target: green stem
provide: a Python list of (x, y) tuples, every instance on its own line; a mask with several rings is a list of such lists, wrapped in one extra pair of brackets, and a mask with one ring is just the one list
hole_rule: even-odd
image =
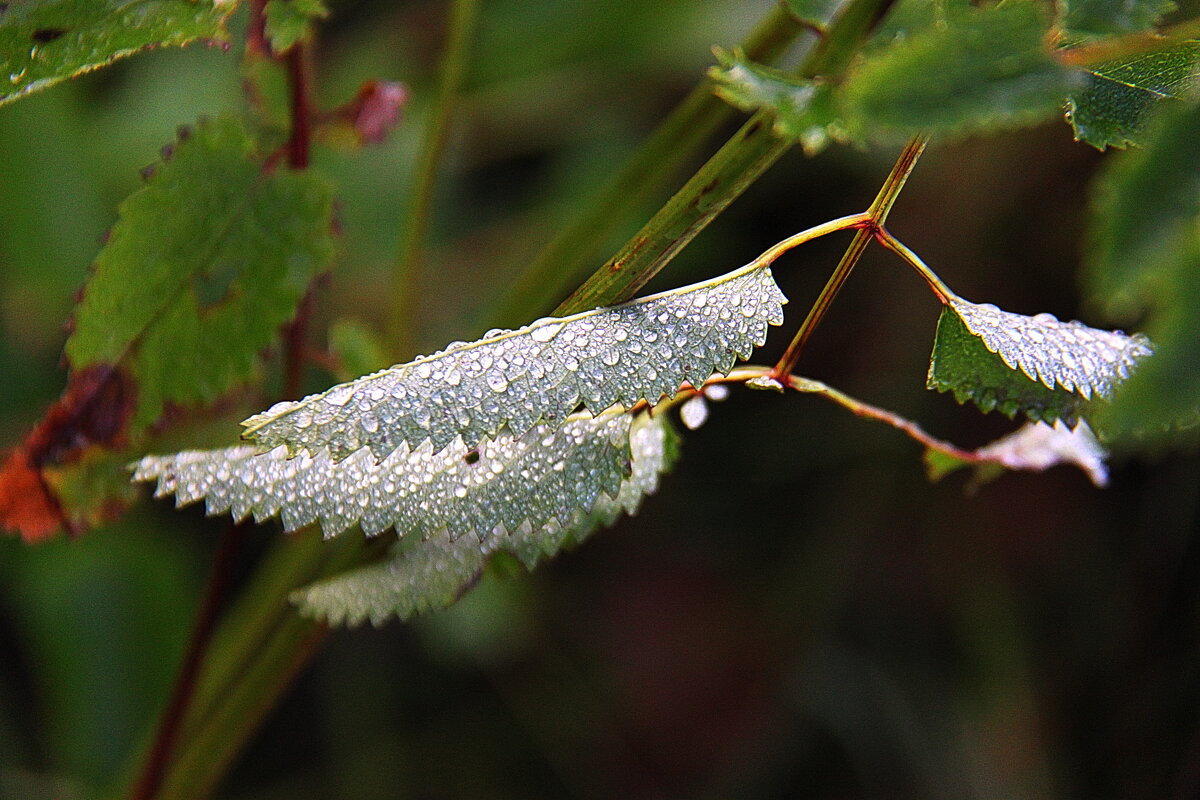
[[(642, 201), (663, 191), (668, 181), (709, 141), (710, 137), (739, 112), (714, 95), (712, 79), (705, 77), (698, 83), (626, 163), (614, 179), (597, 194), (583, 211), (574, 216), (520, 273), (496, 306), (488, 311), (488, 327), (511, 327), (546, 309), (552, 298), (559, 297), (583, 278), (581, 274), (609, 237), (627, 221)], [(803, 29), (779, 6), (772, 9), (741, 45), (752, 60), (774, 63)]]
[(445, 47), (438, 70), (438, 84), (416, 161), (413, 183), (402, 225), (392, 283), (391, 314), (389, 318), (389, 337), (397, 352), (408, 352), (412, 333), (414, 300), (421, 268), (421, 258), (432, 212), (433, 198), (441, 163), (458, 97), (467, 69), (469, 47), (478, 17), (478, 0), (454, 0), (451, 10)]
[(919, 256), (885, 229), (881, 229), (875, 238), (880, 244), (898, 255), (917, 271), (926, 281), (932, 290), (943, 304), (948, 304), (959, 297), (940, 279), (932, 269), (927, 266)]
[(880, 235), (889, 213), (925, 147), (926, 141), (923, 137), (909, 142), (897, 160), (879, 192), (866, 213), (866, 217), (794, 337), (774, 368), (774, 378), (778, 380), (791, 373), (801, 353), (872, 239)]
[[(771, 115), (764, 111), (756, 114), (667, 202), (625, 246), (556, 308), (555, 315), (569, 314), (629, 299), (769, 167), (791, 147), (791, 143), (777, 138), (773, 133)], [(850, 0), (798, 71), (800, 75), (836, 78), (845, 70), (857, 49), (894, 0)]]

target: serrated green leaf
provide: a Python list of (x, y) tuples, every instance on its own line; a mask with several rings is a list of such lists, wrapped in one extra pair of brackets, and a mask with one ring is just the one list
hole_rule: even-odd
[(769, 109), (774, 115), (774, 130), (779, 137), (800, 141), (809, 154), (816, 153), (828, 143), (831, 122), (830, 89), (823, 80), (796, 78), (783, 71), (749, 61), (739, 49), (732, 52), (714, 49), (721, 66), (710, 68), (708, 75), (715, 81), (715, 94), (743, 111), (753, 112), (763, 108)]
[(1065, 0), (1065, 9), (1062, 13), (1062, 26), (1068, 34), (1074, 37), (1096, 37), (1134, 33), (1150, 29), (1164, 16), (1176, 7), (1172, 0)]
[(236, 5), (235, 1), (222, 2), (211, 0), (9, 0), (0, 10), (0, 104), (149, 48), (161, 46), (181, 46), (198, 40), (226, 43), (225, 21)]
[(1148, 113), (1162, 100), (1182, 99), (1200, 84), (1200, 41), (1191, 40), (1156, 50), (1104, 63), (1088, 69), (1087, 83), (1069, 97), (1067, 117), (1074, 129), (1076, 138), (1101, 149), (1111, 146), (1120, 148), (1140, 143)]
[(278, 170), (265, 173), (245, 131), (235, 119), (223, 118), (199, 125), (173, 147), (173, 155), (156, 167), (146, 186), (121, 203), (120, 217), (97, 261), (76, 314), (74, 331), (65, 349), (74, 370), (98, 363), (126, 365), (138, 385), (138, 403), (131, 427), (143, 427), (158, 417), (164, 402), (209, 402), (250, 376), (260, 351), (271, 342), (279, 326), (290, 318), (312, 278), (327, 267), (333, 251), (331, 232), (332, 194), (327, 183), (314, 174)]
[(1108, 317), (1123, 321), (1131, 319), (1155, 304), (1169, 301), (1167, 294), (1181, 249), (1186, 249), (1200, 215), (1200, 149), (1197, 145), (1197, 133), (1200, 129), (1200, 103), (1193, 102), (1166, 109), (1147, 136), (1145, 148), (1129, 151), (1111, 160), (1105, 172), (1097, 178), (1093, 199), (1087, 263), (1083, 275), (1086, 288), (1101, 299)]
[(1020, 370), (1030, 380), (1040, 381), (1049, 390), (1059, 386), (1088, 400), (1093, 394), (1110, 399), (1116, 385), (1128, 378), (1140, 362), (1152, 354), (1149, 340), (1141, 333), (1130, 336), (1123, 333), (1092, 328), (1076, 321), (1061, 322), (1051, 314), (1041, 314), (1031, 317), (1004, 311), (991, 304), (975, 304), (955, 297), (948, 305), (960, 318), (970, 333), (978, 337), (990, 352), (997, 354), (1011, 370)]
[(872, 51), (849, 73), (837, 97), (840, 119), (852, 139), (897, 139), (919, 134), (950, 136), (1033, 124), (1050, 118), (1060, 111), (1064, 97), (1082, 80), (1082, 74), (1059, 63), (1046, 43), (1048, 24), (1040, 5), (1024, 0), (1011, 1), (979, 8), (951, 8), (942, 25), (938, 23)]
[(289, 458), (284, 446), (263, 454), (248, 446), (146, 457), (137, 464), (134, 480), (157, 481), (156, 497), (174, 494), (179, 507), (205, 498), (209, 515), (231, 512), (237, 521), (252, 516), (258, 522), (279, 515), (286, 531), (319, 521), (326, 536), (334, 536), (359, 523), (368, 536), (393, 528), (401, 535), (431, 536), (445, 529), (453, 539), (467, 534), (483, 541), (498, 524), (512, 531), (526, 521), (539, 528), (554, 519), (566, 525), (580, 508), (588, 512), (601, 494), (614, 495), (629, 472), (629, 414), (609, 413), (596, 417), (581, 415), (558, 427), (541, 423), (519, 437), (502, 434), (469, 448), (459, 440), (436, 452), (428, 440), (411, 451), (404, 445), (381, 461), (366, 447), (337, 462), (326, 452)]
[(310, 36), (312, 22), (326, 18), (329, 12), (321, 0), (268, 0), (264, 9), (266, 35), (275, 53), (282, 53), (290, 49), (300, 40)]
[(526, 523), (511, 529), (502, 525), (483, 540), (468, 536), (453, 539), (441, 532), (424, 541), (402, 541), (396, 545), (391, 561), (363, 567), (295, 592), (292, 597), (303, 613), (339, 625), (357, 625), (368, 619), (377, 625), (394, 616), (404, 620), (419, 612), (450, 605), (475, 582), (492, 555), (501, 551), (512, 553), (530, 570), (537, 562), (580, 540), (601, 525), (611, 524), (622, 512), (635, 514), (643, 498), (657, 489), (660, 476), (669, 469), (675, 457), (676, 437), (663, 418), (643, 415), (634, 420), (629, 430), (632, 471), (614, 495), (601, 494), (589, 512), (579, 508), (563, 525), (556, 518), (539, 527)]
[(1000, 356), (988, 349), (981, 338), (973, 334), (955, 311), (947, 305), (939, 318), (927, 381), (928, 388), (943, 392), (951, 391), (959, 403), (972, 402), (984, 412), (996, 410), (1010, 417), (1020, 412), (1031, 419), (1051, 422), (1056, 419), (1076, 420), (1084, 401), (1082, 397), (1060, 388), (1052, 389), (1038, 381), (1030, 379), (1021, 371), (1010, 368)]
[(595, 415), (617, 403), (628, 409), (643, 400), (655, 404), (664, 396), (673, 397), (685, 381), (698, 386), (715, 372), (724, 372), (765, 340), (768, 326), (781, 324), (784, 298), (767, 267), (752, 265), (714, 279), (627, 303), (561, 318), (544, 318), (516, 331), (493, 331), (477, 342), (453, 344), (441, 352), (337, 386), (297, 402), (283, 402), (243, 423), (247, 428), (243, 435), (267, 449), (286, 444), (290, 452), (326, 450), (339, 460), (366, 446), (382, 459), (404, 442), (413, 448), (430, 439), (436, 452), (458, 438), (469, 448), (504, 429), (520, 436), (540, 422), (557, 423), (581, 405)]

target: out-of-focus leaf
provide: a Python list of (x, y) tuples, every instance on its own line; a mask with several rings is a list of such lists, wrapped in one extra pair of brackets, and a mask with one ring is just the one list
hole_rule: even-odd
[(121, 364), (136, 383), (137, 404), (132, 427), (138, 430), (158, 418), (164, 402), (209, 402), (251, 376), (259, 354), (291, 316), (313, 277), (327, 267), (332, 254), (331, 223), (332, 195), (327, 183), (313, 174), (264, 169), (240, 123), (226, 117), (199, 125), (173, 147), (173, 154), (154, 169), (145, 187), (122, 202), (120, 217), (98, 259), (76, 315), (74, 331), (65, 348), (73, 369), (99, 364)]
[(783, 71), (748, 60), (740, 50), (729, 52), (714, 48), (720, 66), (710, 68), (709, 74), (716, 84), (715, 94), (740, 109), (751, 113), (765, 107), (774, 114), (774, 131), (781, 137), (800, 141), (809, 154), (816, 153), (828, 143), (831, 122), (830, 91), (826, 83), (819, 79), (796, 78)]
[(1077, 139), (1101, 149), (1140, 143), (1147, 115), (1160, 100), (1182, 99), (1200, 83), (1200, 41), (1191, 40), (1155, 50), (1104, 63), (1087, 69), (1089, 74), (1086, 84), (1072, 93), (1069, 99), (1067, 116), (1073, 127)]
[(1108, 317), (1124, 322), (1132, 319), (1156, 304), (1183, 301), (1165, 294), (1179, 279), (1172, 274), (1180, 267), (1179, 254), (1189, 246), (1200, 214), (1200, 148), (1197, 144), (1197, 133), (1200, 129), (1200, 103), (1193, 102), (1168, 109), (1146, 137), (1146, 146), (1115, 157), (1096, 183), (1088, 240), (1088, 256), (1083, 276), (1085, 287), (1099, 300)]
[(329, 12), (321, 0), (268, 0), (265, 7), (265, 32), (273, 51), (280, 53), (287, 51), (299, 41), (310, 36), (312, 23), (327, 18)]
[(148, 48), (173, 45), (180, 46), (199, 40), (217, 44), (226, 43), (225, 21), (236, 5), (235, 0), (9, 0), (0, 9), (0, 104)]
[(335, 372), (339, 378), (347, 379), (381, 369), (387, 365), (389, 360), (385, 354), (385, 349), (377, 333), (365, 325), (353, 320), (344, 319), (334, 323), (329, 329), (329, 349), (335, 363)]
[(634, 514), (645, 496), (656, 490), (660, 477), (673, 463), (677, 449), (676, 438), (663, 416), (640, 415), (627, 430), (631, 455), (631, 473), (615, 492), (600, 494), (589, 511), (580, 507), (567, 520), (552, 519), (543, 525), (499, 526), (481, 539), (474, 536), (451, 537), (444, 530), (421, 542), (414, 539), (398, 543), (391, 561), (367, 566), (297, 591), (292, 597), (303, 613), (341, 625), (356, 625), (368, 620), (377, 625), (392, 617), (404, 619), (423, 611), (450, 605), (474, 584), (493, 554), (503, 551), (513, 554), (530, 570), (538, 561), (580, 541), (599, 526), (611, 524), (622, 512)]
[(1175, 8), (1174, 0), (1065, 0), (1061, 24), (1070, 37), (1096, 37), (1134, 33), (1150, 29), (1165, 15)]
[(836, 97), (841, 123), (854, 139), (904, 139), (920, 133), (949, 136), (1034, 124), (1050, 118), (1060, 110), (1064, 97), (1081, 82), (1083, 74), (1060, 63), (1046, 43), (1048, 24), (1041, 5), (1025, 0), (1013, 0), (979, 8), (952, 8), (944, 21), (875, 49), (851, 70)]
[(714, 372), (723, 372), (764, 342), (768, 326), (782, 323), (784, 298), (768, 268), (754, 263), (718, 278), (618, 305), (560, 318), (543, 318), (515, 331), (492, 331), (474, 343), (455, 343), (440, 352), (338, 386), (296, 402), (284, 402), (246, 420), (244, 436), (266, 449), (286, 445), (290, 453), (327, 451), (337, 461), (367, 446), (381, 459), (406, 442), (411, 449), (430, 439), (435, 452), (459, 438), (467, 448), (505, 429), (519, 436), (543, 420), (554, 425), (581, 405), (595, 415), (618, 403), (628, 409), (643, 400), (652, 404), (675, 395), (685, 381), (699, 387)]
[(46, 467), (72, 463), (86, 450), (94, 445), (113, 446), (124, 438), (134, 402), (132, 386), (121, 371), (101, 364), (73, 372), (61, 398), (50, 408), (21, 445), (9, 453), (0, 471), (0, 528), (19, 533), (27, 542), (44, 539), (63, 526), (76, 527), (75, 509), (65, 509), (47, 479)]

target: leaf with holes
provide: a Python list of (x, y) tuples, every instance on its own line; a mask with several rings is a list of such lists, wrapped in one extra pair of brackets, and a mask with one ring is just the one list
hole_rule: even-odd
[(1067, 117), (1074, 129), (1076, 138), (1101, 149), (1111, 146), (1120, 148), (1141, 143), (1147, 116), (1160, 102), (1183, 99), (1200, 84), (1200, 41), (1193, 40), (1106, 62), (1087, 69), (1088, 77), (1086, 84), (1071, 94), (1068, 103)]
[(0, 13), (0, 74), (8, 79), (0, 82), (0, 104), (146, 49), (162, 46), (181, 46), (196, 41), (223, 44), (228, 41), (224, 24), (237, 2), (216, 0), (15, 0), (4, 3)]
[(627, 409), (644, 400), (652, 404), (675, 395), (685, 381), (698, 386), (715, 372), (723, 372), (764, 342), (768, 326), (781, 324), (784, 298), (767, 267), (752, 265), (718, 278), (638, 300), (562, 318), (544, 318), (515, 331), (493, 331), (477, 342), (452, 344), (443, 351), (338, 386), (296, 402), (283, 402), (245, 421), (244, 437), (267, 449), (285, 445), (290, 453), (326, 451), (337, 461), (366, 446), (381, 460), (403, 445), (414, 448), (429, 440), (435, 453), (461, 437), (462, 447), (470, 448), (505, 429), (518, 438), (540, 422), (555, 426), (581, 405), (595, 415), (617, 403)]
[(627, 430), (632, 469), (615, 493), (601, 493), (589, 510), (579, 507), (565, 520), (553, 518), (538, 526), (527, 521), (515, 527), (500, 524), (481, 538), (470, 536), (452, 537), (443, 529), (424, 541), (406, 540), (396, 543), (390, 561), (362, 567), (294, 592), (292, 598), (304, 614), (336, 624), (356, 625), (368, 620), (377, 625), (393, 617), (404, 619), (423, 611), (449, 605), (474, 584), (491, 557), (500, 550), (513, 554), (530, 570), (540, 561), (583, 539), (598, 527), (611, 524), (622, 513), (635, 514), (644, 497), (656, 491), (660, 477), (674, 463), (678, 439), (662, 415), (652, 417), (643, 414), (633, 419)]
[(74, 331), (66, 345), (67, 358), (75, 371), (95, 364), (122, 365), (136, 383), (137, 403), (131, 428), (141, 429), (158, 418), (164, 403), (210, 402), (251, 376), (261, 351), (290, 317), (314, 276), (326, 269), (332, 256), (332, 190), (318, 175), (283, 170), (265, 171), (242, 124), (228, 117), (198, 125), (168, 151), (169, 157), (153, 169), (146, 186), (121, 203), (120, 216), (97, 260), (74, 319)]

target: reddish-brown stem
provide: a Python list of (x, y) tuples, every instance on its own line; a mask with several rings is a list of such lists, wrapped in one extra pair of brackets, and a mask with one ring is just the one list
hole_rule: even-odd
[(306, 339), (313, 308), (313, 293), (311, 288), (305, 294), (298, 305), (296, 313), (292, 321), (285, 326), (283, 333), (283, 349), (284, 371), (281, 395), (285, 398), (293, 398), (298, 396), (302, 387), (303, 369), (307, 357)]
[(909, 142), (898, 158), (879, 192), (866, 213), (866, 218), (855, 224), (857, 230), (853, 239), (786, 350), (772, 370), (771, 377), (782, 384), (792, 371), (807, 342), (823, 318), (871, 240), (881, 235), (888, 215), (905, 183), (926, 145), (926, 138), (918, 137)]
[(130, 795), (130, 800), (150, 800), (157, 795), (170, 760), (184, 719), (195, 690), (200, 670), (228, 589), (232, 567), (244, 538), (244, 527), (230, 523), (223, 532), (207, 577), (196, 618), (186, 646), (182, 662), (139, 777)]
[(307, 50), (304, 42), (297, 42), (285, 55), (289, 75), (291, 106), (291, 126), (290, 137), (287, 145), (288, 165), (294, 169), (304, 169), (309, 165), (312, 118), (313, 113), (309, 85)]

